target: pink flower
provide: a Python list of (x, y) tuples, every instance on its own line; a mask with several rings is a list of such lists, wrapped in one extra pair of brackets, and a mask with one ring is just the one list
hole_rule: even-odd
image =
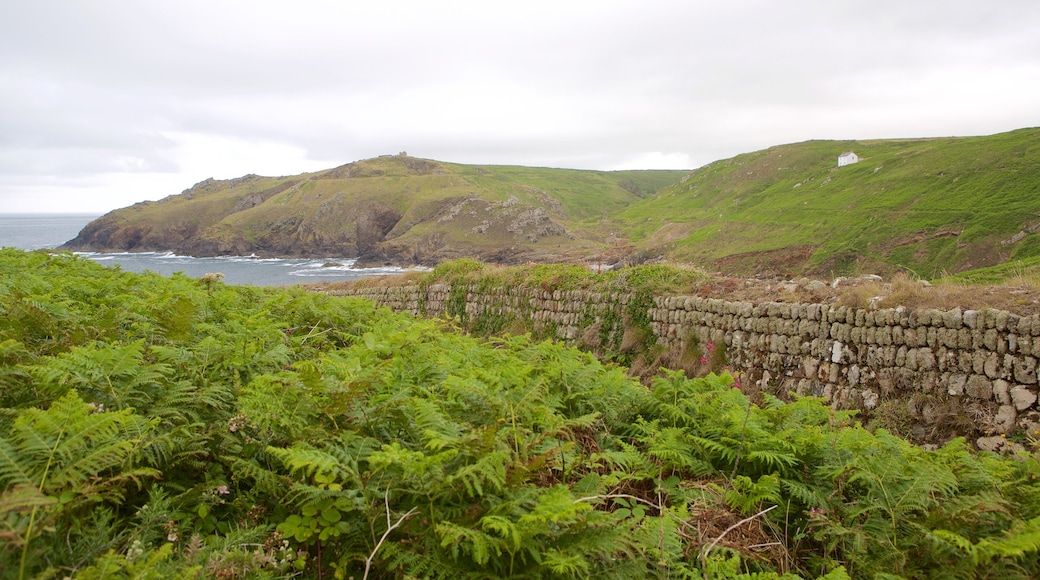
[(217, 493), (221, 495), (226, 495), (230, 493), (229, 488), (225, 485), (221, 485), (217, 487)]
[(702, 356), (700, 360), (700, 364), (706, 364), (707, 362), (707, 357)]

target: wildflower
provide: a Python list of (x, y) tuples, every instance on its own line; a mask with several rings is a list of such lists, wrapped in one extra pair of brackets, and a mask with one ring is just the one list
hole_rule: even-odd
[(237, 431), (238, 429), (248, 425), (248, 420), (246, 416), (241, 414), (233, 417), (228, 421), (228, 430), (233, 433)]
[(171, 542), (177, 542), (179, 538), (178, 534), (174, 533), (169, 533), (167, 537), (167, 540)]
[(226, 495), (230, 493), (229, 488), (225, 485), (219, 485), (216, 490), (219, 495)]
[(702, 364), (702, 365), (707, 363), (707, 357), (703, 356), (702, 356), (700, 360), (700, 364)]

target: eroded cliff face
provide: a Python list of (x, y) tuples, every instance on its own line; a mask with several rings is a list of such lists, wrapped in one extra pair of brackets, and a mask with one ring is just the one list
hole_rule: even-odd
[[(168, 251), (191, 256), (254, 255), (262, 257), (355, 258), (359, 266), (400, 265), (432, 266), (446, 260), (469, 257), (493, 263), (604, 261), (611, 264), (630, 256), (636, 249), (605, 233), (614, 229), (609, 219), (589, 222), (578, 207), (565, 196), (576, 188), (570, 181), (562, 192), (549, 188), (539, 170), (532, 170), (538, 185), (511, 181), (483, 167), (466, 174), (427, 160), (394, 157), (373, 162), (356, 162), (315, 174), (278, 178), (250, 175), (230, 180), (207, 179), (177, 195), (116, 210), (88, 224), (76, 238), (66, 243), (62, 249), (107, 252)], [(612, 184), (597, 172), (569, 172), (566, 179), (595, 177), (595, 188), (613, 188), (633, 198), (628, 178)]]
[(517, 180), (517, 176), (496, 174), (494, 169), (471, 168), (400, 156), (351, 163), (319, 173), (275, 178), (250, 175), (231, 180), (206, 179), (178, 195), (117, 210), (90, 223), (64, 249), (106, 252), (169, 251), (192, 256), (253, 255), (264, 257), (333, 257), (358, 259), (361, 264), (430, 265), (458, 257), (474, 257), (496, 262), (579, 260), (602, 250), (604, 241), (586, 231), (575, 235), (567, 211), (575, 207), (575, 200), (557, 196), (576, 195), (572, 180), (561, 194), (543, 185), (561, 171), (568, 180), (583, 179), (596, 192), (607, 189), (616, 205), (634, 197), (626, 188), (596, 172), (532, 169), (526, 178), (539, 183), (538, 187)]

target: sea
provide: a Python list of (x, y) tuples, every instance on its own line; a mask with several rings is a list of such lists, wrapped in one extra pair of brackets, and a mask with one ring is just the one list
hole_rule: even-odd
[[(138, 272), (149, 271), (168, 276), (178, 271), (192, 277), (200, 277), (207, 273), (223, 273), (225, 283), (264, 286), (281, 286), (350, 280), (371, 276), (402, 273), (410, 270), (399, 268), (354, 268), (355, 259), (333, 256), (316, 259), (287, 258), (283, 259), (259, 258), (255, 256), (228, 256), (199, 258), (179, 255), (169, 252), (109, 253), (75, 252), (79, 255), (109, 267), (118, 267), (125, 271)], [(99, 216), (95, 214), (0, 214), (0, 247), (11, 247), (27, 250), (35, 250), (55, 248), (76, 237), (82, 228)]]

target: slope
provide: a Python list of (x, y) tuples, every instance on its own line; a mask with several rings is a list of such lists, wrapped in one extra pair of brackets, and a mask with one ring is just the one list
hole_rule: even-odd
[(178, 195), (117, 210), (93, 221), (65, 249), (103, 251), (169, 251), (198, 256), (236, 254), (240, 255), (360, 258), (364, 261), (406, 264), (432, 264), (452, 257), (471, 256), (501, 262), (573, 260), (599, 252), (605, 246), (596, 221), (679, 179), (684, 171), (631, 171), (607, 172), (501, 166), (473, 166), (438, 162), (399, 155), (360, 161), (324, 171), (287, 177), (246, 176), (231, 180), (206, 180)]
[[(615, 217), (617, 227), (626, 231), (638, 249), (677, 260), (701, 263), (740, 273), (765, 272), (849, 274), (860, 271), (890, 271), (905, 268), (927, 278), (1040, 254), (1040, 129), (1030, 128), (984, 137), (855, 141), (813, 141), (779, 146), (713, 163), (693, 171), (676, 184), (624, 209)], [(861, 162), (837, 168), (838, 154), (854, 150)]]

